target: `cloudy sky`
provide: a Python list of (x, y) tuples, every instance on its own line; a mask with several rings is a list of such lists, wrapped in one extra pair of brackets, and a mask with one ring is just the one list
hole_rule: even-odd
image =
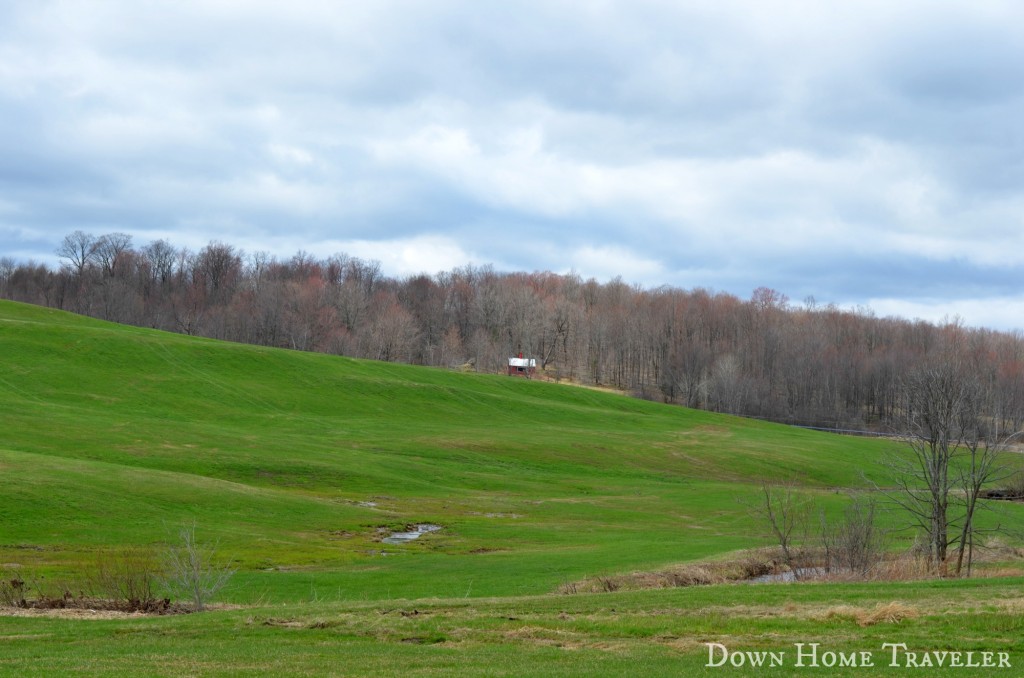
[(0, 4), (0, 256), (51, 262), (60, 239), (71, 231), (130, 233), (138, 246), (160, 237), (197, 250), (213, 239), (287, 258), (300, 249), (322, 257), (340, 251), (378, 260), (393, 277), (490, 262), (499, 270), (548, 270), (654, 286), (703, 287), (748, 297), (756, 286), (772, 287), (791, 297), (931, 320), (960, 315), (967, 324), (1024, 329), (1024, 2), (973, 0), (744, 1), (732, 0), (422, 1), (106, 0), (66, 2), (6, 0)]

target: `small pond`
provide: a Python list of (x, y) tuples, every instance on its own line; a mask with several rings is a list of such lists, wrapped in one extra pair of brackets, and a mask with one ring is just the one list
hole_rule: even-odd
[(412, 530), (404, 532), (396, 532), (382, 539), (382, 542), (386, 544), (402, 544), (419, 538), (424, 534), (437, 531), (442, 529), (440, 525), (426, 524), (416, 524)]

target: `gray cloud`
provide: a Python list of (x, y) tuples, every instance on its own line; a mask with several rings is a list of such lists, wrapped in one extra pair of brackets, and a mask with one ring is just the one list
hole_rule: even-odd
[(195, 248), (214, 238), (288, 257), (298, 248), (324, 255), (339, 247), (379, 259), (397, 275), (467, 263), (565, 271), (643, 283), (711, 287), (745, 296), (762, 284), (791, 295), (853, 305), (872, 302), (938, 318), (954, 309), (979, 309), (978, 321), (1011, 328), (1020, 322), (997, 312), (1024, 303), (1017, 253), (1024, 247), (1024, 9), (1011, 2), (892, 3), (718, 2), (499, 3), (382, 1), (373, 3), (188, 1), (141, 3), (9, 2), (0, 14), (0, 253), (49, 260), (60, 237), (74, 229), (130, 232), (140, 244), (157, 236)]

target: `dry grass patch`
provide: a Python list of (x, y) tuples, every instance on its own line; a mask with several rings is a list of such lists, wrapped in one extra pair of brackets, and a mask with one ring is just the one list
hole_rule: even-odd
[(153, 616), (149, 613), (138, 611), (123, 611), (108, 609), (69, 608), (26, 608), (0, 607), (0, 616), (13, 617), (36, 617), (89, 620), (103, 620), (141, 618)]
[(974, 556), (974, 561), (975, 565), (979, 564), (1002, 563), (1024, 559), (1024, 547), (1012, 545), (1006, 542), (1003, 538), (997, 536), (989, 539), (980, 547), (976, 546)]
[(526, 625), (504, 632), (503, 637), (510, 639), (527, 639), (532, 640), (543, 639), (547, 640), (566, 639), (577, 639), (582, 635), (576, 632), (533, 625)]
[(989, 578), (1007, 578), (1024, 576), (1024, 568), (1016, 567), (995, 567), (976, 570), (972, 573), (972, 577)]
[(503, 632), (502, 637), (508, 641), (524, 641), (541, 645), (558, 647), (564, 649), (581, 649), (587, 645), (588, 637), (576, 632), (537, 626), (529, 625)]
[(705, 641), (692, 637), (674, 637), (666, 638), (656, 640), (662, 645), (682, 653), (692, 653), (702, 650), (706, 651)]
[(882, 623), (899, 623), (906, 619), (914, 619), (920, 617), (921, 613), (917, 608), (898, 602), (892, 602), (885, 604), (879, 604), (870, 610), (859, 607), (847, 605), (829, 608), (822, 617), (825, 620), (838, 618), (854, 621), (859, 627), (866, 627)]
[(734, 559), (680, 565), (657, 571), (640, 571), (619, 575), (597, 576), (563, 584), (558, 587), (557, 592), (565, 594), (607, 592), (626, 590), (658, 589), (710, 585), (747, 580), (769, 574), (777, 574), (784, 569), (775, 548), (748, 552)]
[(1024, 615), (1024, 598), (1018, 597), (1016, 598), (1006, 598), (994, 601), (994, 605), (1000, 610), (1013, 614), (1017, 614)]

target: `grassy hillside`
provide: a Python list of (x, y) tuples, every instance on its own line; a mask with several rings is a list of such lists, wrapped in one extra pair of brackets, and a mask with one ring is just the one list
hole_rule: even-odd
[[(794, 480), (829, 501), (831, 489), (861, 484), (889, 443), (834, 436), (673, 407), (577, 388), (485, 375), (476, 375), (231, 344), (118, 326), (45, 309), (4, 302), (0, 306), (0, 418), (0, 492), (4, 509), (0, 530), (0, 560), (70, 566), (99, 548), (164, 542), (180, 524), (195, 522), (202, 538), (218, 542), (243, 571), (233, 595), (244, 599), (248, 591), (285, 599), (310, 595), (394, 597), (543, 593), (572, 578), (701, 558), (763, 543), (761, 526), (752, 524), (742, 500), (762, 478)], [(382, 548), (377, 528), (434, 522), (445, 529), (408, 545)]]
[[(732, 586), (571, 596), (552, 595), (564, 582), (709, 558), (769, 543), (750, 510), (762, 479), (791, 481), (831, 511), (844, 506), (843, 488), (863, 486), (867, 477), (886, 483), (879, 459), (894, 449), (892, 442), (836, 436), (684, 409), (568, 386), (259, 348), (112, 325), (46, 309), (0, 301), (0, 565), (53, 576), (82, 570), (104, 552), (136, 545), (158, 549), (189, 523), (239, 569), (223, 598), (246, 608), (185, 617), (94, 621), (0, 616), (0, 636), (14, 642), (0, 656), (0, 675), (81, 669), (90, 674), (283, 673), (314, 675), (339, 671), (357, 674), (622, 675), (636, 670), (672, 676), (704, 670), (704, 640), (726, 640), (745, 649), (772, 649), (815, 638), (847, 650), (879, 649), (899, 624), (900, 637), (927, 648), (949, 647), (950, 628), (970, 647), (1020, 649), (1020, 580), (777, 587)], [(436, 523), (444, 529), (402, 546), (381, 544), (381, 533), (415, 523)], [(898, 601), (910, 614), (865, 632), (859, 622), (876, 607)], [(1008, 506), (998, 520), (1020, 527), (1020, 507)], [(829, 675), (876, 675), (873, 671), (849, 670)]]

